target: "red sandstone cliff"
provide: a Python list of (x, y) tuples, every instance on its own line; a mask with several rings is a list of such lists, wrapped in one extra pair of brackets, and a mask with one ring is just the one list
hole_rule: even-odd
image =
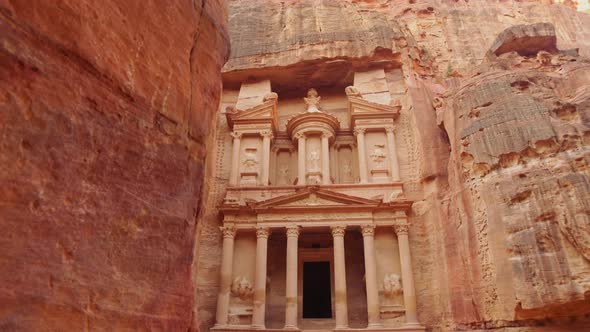
[[(403, 70), (402, 82), (406, 98), (402, 99), (400, 160), (404, 189), (414, 201), (410, 234), (421, 322), (434, 330), (543, 329), (550, 331), (579, 330), (588, 327), (590, 280), (588, 205), (590, 189), (588, 142), (590, 17), (562, 5), (551, 5), (549, 1), (446, 1), (442, 0), (320, 1), (230, 1), (230, 32), (233, 54), (224, 69), (224, 85), (234, 89), (242, 80), (270, 78), (275, 92), (293, 93), (294, 89), (349, 84), (351, 72), (377, 66)], [(200, 244), (209, 254), (197, 256), (197, 310), (205, 331), (213, 322), (219, 255), (218, 218), (212, 209), (201, 219)], [(223, 180), (217, 178), (210, 200), (222, 198)], [(543, 22), (550, 24), (515, 27)]]
[(37, 331), (142, 330), (185, 331), (190, 327), (195, 299), (192, 294), (191, 267), (196, 219), (200, 200), (207, 141), (212, 137), (212, 119), (217, 107), (221, 89), (220, 70), (229, 52), (225, 22), (227, 13), (223, 1), (187, 1), (170, 3), (159, 1), (5, 1), (0, 2), (0, 231), (0, 331)]

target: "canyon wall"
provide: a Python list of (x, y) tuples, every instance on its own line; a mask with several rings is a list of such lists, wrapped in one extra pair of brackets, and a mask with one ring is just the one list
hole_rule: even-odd
[[(589, 202), (588, 143), (590, 16), (547, 1), (446, 1), (438, 0), (260, 1), (230, 0), (229, 19), (232, 55), (224, 68), (221, 112), (236, 103), (240, 81), (269, 79), (280, 100), (300, 95), (309, 87), (334, 92), (333, 87), (352, 85), (352, 73), (384, 67), (391, 97), (401, 101), (402, 108), (396, 131), (404, 190), (413, 203), (410, 233), (420, 321), (433, 331), (494, 329), (507, 330), (575, 331), (588, 327), (590, 279), (588, 206)], [(195, 281), (198, 304), (194, 312), (201, 330), (208, 330), (214, 323), (220, 256), (220, 218), (215, 206), (221, 202), (228, 179), (231, 139), (229, 135), (219, 134), (212, 149), (217, 162), (208, 169), (209, 189), (206, 206), (200, 219)], [(218, 133), (228, 132), (224, 118), (218, 117)]]
[(226, 30), (227, 8), (222, 0), (165, 3), (161, 1), (69, 1), (19, 1), (1, 0), (0, 6), (0, 188), (0, 331), (144, 331), (148, 330), (185, 331), (191, 327), (193, 302), (191, 271), (197, 215), (199, 208), (208, 141), (213, 138), (213, 121), (221, 90), (221, 67), (229, 55), (229, 41)]

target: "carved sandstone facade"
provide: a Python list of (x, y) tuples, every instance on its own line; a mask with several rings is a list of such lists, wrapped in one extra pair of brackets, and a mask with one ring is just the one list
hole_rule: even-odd
[[(231, 105), (226, 113), (229, 134), (232, 138), (230, 180), (223, 202), (219, 207), (223, 215), (223, 241), (220, 285), (217, 306), (215, 331), (266, 329), (268, 320), (276, 320), (277, 314), (267, 302), (269, 290), (275, 296), (284, 296), (284, 329), (335, 328), (341, 330), (362, 327), (357, 317), (349, 319), (349, 310), (366, 310), (366, 327), (384, 330), (424, 330), (418, 321), (406, 214), (412, 204), (403, 194), (400, 178), (395, 133), (396, 122), (401, 106), (396, 102), (385, 104), (367, 100), (352, 86), (341, 90), (337, 97), (346, 105), (346, 113), (333, 114), (321, 105), (321, 97), (313, 87), (300, 102), (292, 101), (299, 110), (284, 117), (278, 95), (268, 90), (270, 81), (242, 84), (235, 107)], [(276, 244), (285, 255), (282, 259), (286, 273), (282, 279), (271, 278), (267, 270), (269, 238), (277, 237)], [(325, 277), (331, 280), (323, 298), (307, 292), (318, 281), (307, 276), (314, 267), (307, 262), (327, 263), (329, 268)], [(353, 259), (365, 262), (361, 265), (348, 263), (345, 247), (362, 242), (362, 249)], [(364, 292), (349, 296), (347, 274), (364, 277), (355, 280)], [(259, 103), (240, 110), (244, 100), (252, 99), (251, 91), (266, 95)], [(325, 307), (310, 309), (317, 301), (326, 303)], [(378, 255), (376, 247), (388, 249)]]

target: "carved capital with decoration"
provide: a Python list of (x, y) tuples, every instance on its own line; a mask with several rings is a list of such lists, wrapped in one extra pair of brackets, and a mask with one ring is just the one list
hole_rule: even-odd
[(395, 127), (393, 126), (386, 126), (385, 129), (386, 133), (392, 133), (393, 135)]
[(269, 236), (270, 232), (268, 227), (257, 227), (256, 230), (256, 234), (257, 238), (266, 238), (266, 240)]
[(299, 226), (295, 225), (291, 225), (291, 226), (286, 227), (286, 231), (287, 237), (298, 237), (299, 235), (300, 230)]
[(264, 130), (266, 131), (261, 131), (260, 134), (262, 137), (267, 137), (271, 139), (273, 138), (273, 134), (272, 131), (268, 130)]
[(231, 133), (230, 134), (233, 139), (241, 139), (241, 138), (243, 134), (240, 132), (235, 132), (235, 131)]
[(361, 232), (364, 238), (368, 236), (373, 237), (374, 235), (375, 226), (373, 225), (361, 225)]
[(358, 128), (354, 128), (354, 135), (357, 136), (360, 134), (364, 135), (366, 132), (366, 128), (362, 128), (356, 127)]
[(220, 226), (221, 233), (222, 231), (223, 238), (234, 238), (236, 234), (236, 230), (235, 227), (231, 226), (222, 226), (221, 228)]
[(394, 225), (394, 230), (397, 236), (398, 235), (408, 235), (409, 229), (409, 225), (405, 224), (401, 224), (403, 225)]
[(333, 237), (343, 237), (345, 233), (346, 227), (347, 226), (335, 226), (331, 227), (331, 230)]

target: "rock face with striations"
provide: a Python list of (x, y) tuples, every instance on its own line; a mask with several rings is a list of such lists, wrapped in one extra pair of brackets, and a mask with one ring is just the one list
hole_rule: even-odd
[[(590, 16), (547, 1), (442, 1), (436, 0), (382, 1), (253, 1), (235, 0), (229, 2), (232, 55), (224, 69), (224, 93), (221, 110), (235, 102), (240, 81), (269, 79), (280, 98), (296, 95), (312, 85), (320, 90), (351, 85), (353, 73), (383, 67), (391, 98), (401, 100), (401, 112), (396, 131), (404, 191), (414, 203), (410, 217), (410, 237), (420, 321), (433, 330), (575, 331), (588, 327), (590, 283), (589, 165), (590, 105)], [(213, 153), (218, 164), (210, 170), (210, 190), (201, 220), (195, 284), (198, 302), (195, 312), (204, 331), (214, 324), (221, 245), (217, 207), (222, 200), (229, 173), (227, 166), (231, 147), (226, 125), (220, 116), (217, 126), (219, 131)]]
[(226, 10), (223, 1), (186, 1), (167, 4), (160, 1), (0, 1), (0, 245), (0, 331), (87, 331), (92, 330), (131, 331), (144, 330), (185, 331), (192, 325), (193, 296), (191, 270), (196, 222), (203, 180), (206, 145), (214, 133), (212, 123), (221, 91), (220, 69), (228, 55), (229, 41), (225, 30)]

